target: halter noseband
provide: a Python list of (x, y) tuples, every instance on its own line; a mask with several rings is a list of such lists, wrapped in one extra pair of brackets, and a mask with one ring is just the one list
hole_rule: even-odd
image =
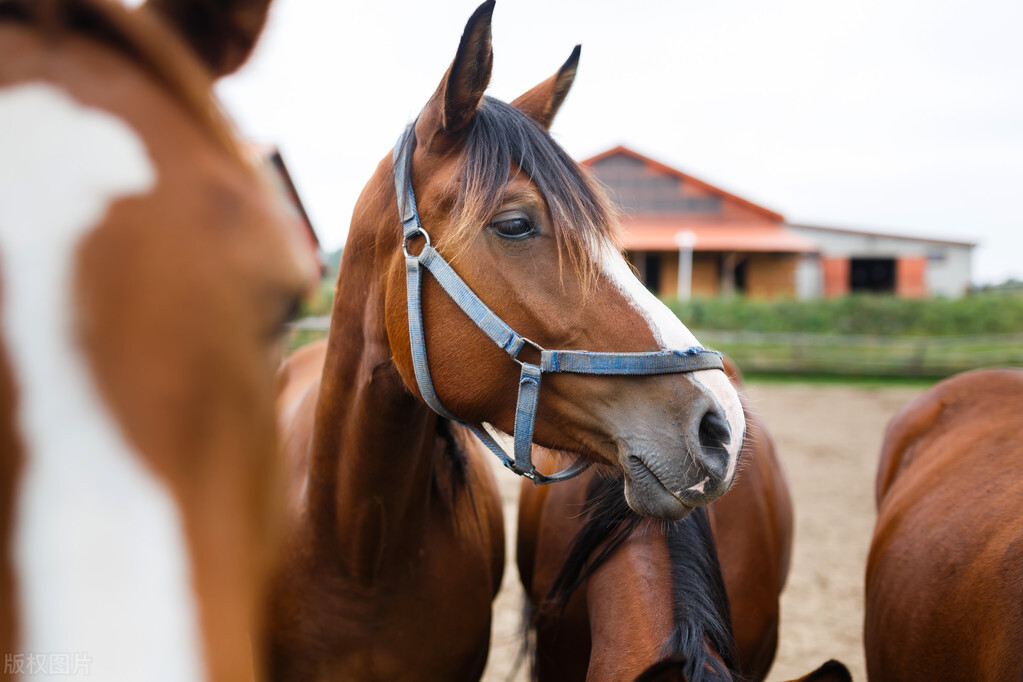
[[(399, 137), (394, 150), (394, 180), (404, 237), (402, 246), (406, 264), (408, 313), (412, 360), (418, 386), (425, 402), (439, 415), (468, 427), (508, 468), (540, 485), (573, 478), (587, 468), (589, 463), (581, 459), (560, 472), (547, 476), (536, 470), (531, 457), (532, 439), (542, 373), (563, 372), (602, 375), (645, 375), (688, 372), (707, 369), (724, 369), (720, 353), (696, 345), (686, 350), (620, 353), (567, 350), (551, 351), (518, 334), (500, 319), (468, 286), (433, 247), (420, 221), (410, 177), (407, 177), (409, 146), (405, 144), (411, 125)], [(475, 324), (496, 344), (521, 366), (513, 436), (514, 458), (510, 457), (483, 427), (465, 423), (444, 407), (434, 390), (428, 365), (420, 299), (423, 268), (430, 271), (444, 290)], [(531, 364), (517, 357), (527, 344), (540, 354), (539, 364)], [(421, 236), (426, 242), (418, 255), (412, 255), (408, 249), (409, 240)]]

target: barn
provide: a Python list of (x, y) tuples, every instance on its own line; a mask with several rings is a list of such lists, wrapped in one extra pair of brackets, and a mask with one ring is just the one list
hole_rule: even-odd
[(834, 297), (858, 292), (889, 293), (905, 297), (960, 296), (969, 289), (971, 254), (975, 244), (788, 223), (782, 215), (620, 145), (581, 162), (605, 185), (623, 213), (624, 248), (646, 286), (664, 298), (715, 297), (737, 294), (755, 298), (801, 298)]
[(905, 236), (878, 232), (809, 225), (789, 224), (789, 229), (814, 241), (820, 247), (815, 259), (818, 293), (831, 298), (855, 292), (889, 293), (908, 298), (935, 296), (954, 298), (964, 295), (971, 287), (973, 243)]

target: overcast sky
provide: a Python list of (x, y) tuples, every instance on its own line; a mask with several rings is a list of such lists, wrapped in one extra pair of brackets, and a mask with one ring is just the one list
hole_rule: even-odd
[[(1023, 3), (1018, 0), (662, 0), (498, 0), (493, 24), (495, 61), (489, 94), (509, 101), (556, 71), (579, 42), (583, 47), (578, 77), (552, 129), (555, 138), (578, 160), (621, 144), (776, 211), (795, 222), (977, 242), (973, 280), (983, 284), (1023, 277), (1023, 67)], [(245, 136), (280, 147), (323, 245), (330, 250), (343, 244), (356, 197), (405, 124), (422, 108), (450, 62), (476, 0), (394, 0), (342, 1), (277, 0), (266, 32), (252, 60), (217, 89)]]

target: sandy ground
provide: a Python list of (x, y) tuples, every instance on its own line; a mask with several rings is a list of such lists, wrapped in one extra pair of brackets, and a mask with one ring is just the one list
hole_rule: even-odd
[[(788, 680), (806, 673), (830, 657), (842, 660), (851, 670), (856, 681), (866, 680), (862, 648), (863, 578), (866, 556), (874, 520), (873, 487), (875, 467), (883, 431), (889, 418), (924, 388), (900, 387), (873, 388), (833, 385), (755, 383), (747, 391), (747, 397), (765, 420), (787, 469), (796, 512), (796, 534), (792, 568), (782, 602), (781, 644), (769, 680)], [(509, 547), (508, 564), (501, 593), (496, 601), (491, 653), (484, 679), (489, 682), (529, 680), (525, 663), (512, 675), (521, 645), (520, 620), (522, 594), (514, 564), (514, 541), (518, 480), (503, 470), (497, 472), (504, 497)]]

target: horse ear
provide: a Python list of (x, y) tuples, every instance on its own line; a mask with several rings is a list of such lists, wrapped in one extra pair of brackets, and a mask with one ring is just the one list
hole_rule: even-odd
[(851, 674), (845, 665), (833, 659), (828, 661), (819, 668), (811, 673), (792, 682), (852, 682), (852, 678)]
[(687, 660), (683, 654), (676, 654), (652, 665), (642, 672), (636, 677), (634, 682), (687, 682), (688, 680), (684, 672), (685, 665)]
[(576, 45), (568, 59), (558, 72), (512, 102), (513, 105), (543, 127), (549, 129), (552, 122), (573, 83), (577, 70), (581, 49), (581, 45)]
[(477, 8), (466, 24), (456, 55), (438, 87), (420, 115), (416, 125), (416, 133), (419, 143), (428, 150), (436, 134), (456, 135), (466, 127), (472, 119), (490, 79), (493, 61), (491, 34), (492, 15), (495, 4), (494, 0), (488, 0)]
[(247, 60), (265, 24), (270, 0), (147, 0), (141, 9), (157, 16), (178, 33), (190, 46), (216, 77), (224, 76), (236, 70)]

